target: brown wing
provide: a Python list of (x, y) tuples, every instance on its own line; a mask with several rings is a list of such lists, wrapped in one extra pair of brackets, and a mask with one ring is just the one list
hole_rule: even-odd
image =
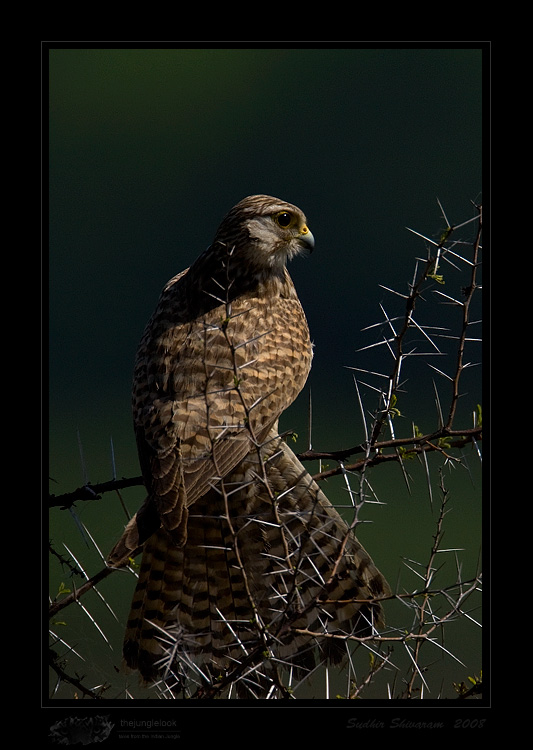
[(294, 400), (306, 381), (311, 361), (311, 348), (306, 320), (288, 272), (230, 300), (214, 305), (213, 294), (203, 294), (208, 284), (188, 271), (169, 282), (147, 327), (139, 348), (134, 375), (133, 412), (142, 471), (149, 494), (145, 505), (128, 526), (125, 536), (110, 555), (112, 563), (147, 539), (161, 525), (172, 533), (177, 544), (184, 543), (188, 507), (237, 466), (256, 442), (261, 443), (281, 414)]

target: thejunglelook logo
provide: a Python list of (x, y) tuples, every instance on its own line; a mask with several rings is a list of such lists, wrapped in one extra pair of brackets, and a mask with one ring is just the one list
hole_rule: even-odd
[(50, 727), (50, 739), (53, 743), (63, 745), (74, 745), (78, 743), (85, 745), (104, 741), (109, 735), (114, 725), (109, 721), (109, 717), (102, 716), (86, 717), (73, 717), (71, 716), (57, 722)]

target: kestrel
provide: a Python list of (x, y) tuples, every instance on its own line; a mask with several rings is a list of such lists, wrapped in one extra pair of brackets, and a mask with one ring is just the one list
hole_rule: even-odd
[(315, 663), (316, 655), (337, 661), (344, 652), (344, 642), (333, 635), (371, 636), (382, 623), (381, 599), (389, 593), (386, 582), (352, 532), (278, 432), (278, 419), (304, 387), (311, 367), (312, 351), (307, 321), (286, 266), (287, 261), (314, 248), (314, 239), (300, 208), (265, 194), (245, 197), (224, 218), (210, 247), (187, 269), (169, 281), (144, 332), (136, 358), (133, 387), (133, 416), (141, 468), (148, 495), (108, 558), (109, 565), (123, 566), (140, 546), (144, 551), (125, 636), (124, 659), (149, 682), (170, 673), (184, 675), (184, 665), (196, 665), (203, 675), (228, 673), (244, 660), (256, 664), (270, 657), (305, 667)]

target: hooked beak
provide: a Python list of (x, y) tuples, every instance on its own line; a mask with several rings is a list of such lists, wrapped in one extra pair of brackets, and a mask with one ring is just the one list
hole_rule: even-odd
[(310, 253), (314, 250), (315, 244), (314, 236), (313, 235), (306, 225), (303, 226), (298, 236), (298, 240), (306, 250)]

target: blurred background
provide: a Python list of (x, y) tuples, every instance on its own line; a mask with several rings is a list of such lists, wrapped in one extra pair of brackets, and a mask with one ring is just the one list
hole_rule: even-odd
[[(482, 121), (482, 48), (242, 48), (100, 49), (50, 48), (49, 53), (49, 151), (50, 491), (59, 494), (112, 478), (113, 460), (118, 478), (139, 475), (130, 411), (131, 374), (137, 344), (165, 281), (188, 265), (209, 245), (224, 214), (245, 195), (267, 192), (302, 208), (317, 242), (313, 255), (294, 261), (289, 269), (307, 315), (316, 353), (308, 386), (282, 420), (282, 428), (298, 432), (297, 452), (308, 448), (308, 403), (312, 393), (312, 447), (325, 451), (355, 445), (365, 437), (349, 366), (387, 371), (387, 353), (380, 348), (357, 352), (378, 336), (361, 330), (383, 319), (380, 301), (391, 315), (401, 311), (401, 300), (378, 285), (406, 291), (417, 257), (426, 257), (426, 242), (407, 231), (406, 226), (435, 239), (446, 226), (437, 198), (452, 225), (474, 216), (472, 201), (481, 203)], [(422, 467), (413, 466), (413, 482), (409, 492), (397, 466), (373, 472), (374, 489), (383, 505), (367, 505), (358, 535), (393, 586), (415, 586), (401, 559), (428, 560), (438, 503), (431, 507)], [(480, 551), (480, 475), (474, 460), (469, 471), (459, 470), (446, 475), (452, 497), (446, 547), (466, 551), (452, 554), (448, 566), (452, 579), (460, 563), (464, 578), (474, 573)], [(64, 541), (85, 560), (92, 558), (78, 523), (84, 523), (107, 554), (126, 520), (117, 498), (108, 495), (97, 503), (77, 503), (75, 515), (57, 509), (51, 512), (50, 536), (59, 549)], [(396, 434), (410, 434), (413, 422), (426, 432), (437, 426), (431, 373), (423, 362), (410, 369)], [(122, 632), (134, 579), (115, 575), (105, 584), (120, 622), (109, 625), (107, 645), (89, 621), (83, 623), (84, 635), (103, 651), (99, 668), (104, 679), (120, 661)], [(460, 660), (439, 673), (448, 686), (481, 668), (479, 630), (455, 633)], [(458, 426), (472, 426), (471, 414), (481, 399), (480, 367), (466, 372)], [(457, 309), (429, 303), (419, 321), (458, 327)], [(465, 278), (446, 267), (446, 293), (458, 296)], [(324, 488), (334, 503), (346, 499), (342, 483), (331, 482)], [(67, 573), (54, 561), (51, 576), (52, 597)], [(132, 513), (143, 499), (142, 489), (128, 491), (125, 500)], [(97, 557), (87, 565), (89, 576), (102, 566)], [(471, 223), (461, 236), (470, 241), (476, 228)], [(455, 360), (450, 360), (435, 365), (450, 372)], [(481, 352), (474, 348), (467, 355), (478, 362)], [(446, 382), (441, 378), (442, 400), (447, 403)]]

